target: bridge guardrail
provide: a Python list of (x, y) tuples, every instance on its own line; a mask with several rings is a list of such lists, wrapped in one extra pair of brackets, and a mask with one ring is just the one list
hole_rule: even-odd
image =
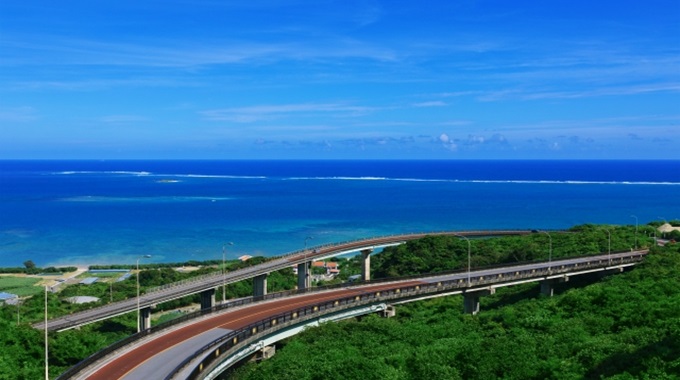
[[(302, 254), (306, 252), (311, 252), (349, 245), (360, 242), (377, 240), (392, 239), (396, 237), (402, 237), (425, 236), (435, 234), (462, 234), (463, 236), (490, 235), (494, 232), (501, 232), (506, 233), (510, 232), (517, 233), (529, 233), (529, 231), (523, 230), (488, 230), (484, 231), (461, 231), (457, 232), (447, 231), (437, 231), (409, 233), (394, 235), (382, 235), (366, 238), (361, 238), (345, 241), (338, 243), (331, 243), (318, 245), (307, 248), (286, 253), (271, 258), (267, 262), (269, 263), (289, 257)], [(156, 292), (184, 285), (195, 283), (214, 278), (222, 277), (224, 275), (212, 273), (200, 276), (148, 289), (145, 294), (152, 294)], [(251, 267), (247, 267), (236, 270), (241, 271)]]
[[(285, 258), (295, 254), (299, 254), (315, 250), (346, 246), (350, 246), (357, 242), (378, 241), (387, 239), (391, 240), (402, 237), (409, 238), (438, 234), (473, 236), (494, 236), (494, 234), (528, 234), (532, 232), (525, 230), (486, 230), (484, 231), (449, 231), (409, 233), (397, 235), (386, 235), (367, 238), (362, 238), (339, 243), (333, 243), (316, 246), (306, 250), (299, 250), (273, 258), (273, 259), (262, 264), (271, 264), (278, 261), (285, 262)], [(213, 274), (208, 274), (195, 278), (188, 279), (178, 282), (148, 289), (144, 294), (145, 298), (159, 296), (159, 293), (193, 285), (206, 286), (204, 282), (208, 281), (210, 286), (214, 286), (218, 285), (224, 275), (217, 273)], [(107, 314), (111, 314), (111, 304), (108, 304), (85, 310), (91, 316), (85, 320), (85, 324), (94, 321), (99, 320), (101, 313), (97, 314), (98, 310), (108, 310)], [(229, 283), (240, 280), (242, 276), (251, 273), (256, 266), (239, 269), (230, 273), (238, 273), (236, 278), (230, 278)], [(156, 299), (151, 302), (145, 302), (144, 307), (154, 303), (158, 303), (178, 298), (177, 294)], [(54, 328), (50, 322), (47, 328), (52, 330), (63, 328), (58, 326), (66, 325), (66, 327), (72, 326), (72, 320), (59, 324)], [(44, 328), (40, 323), (32, 325), (36, 328)], [(124, 308), (123, 313), (130, 311)]]
[(339, 311), (348, 308), (343, 306), (350, 304), (354, 307), (363, 304), (389, 300), (397, 298), (404, 299), (425, 294), (446, 293), (454, 289), (472, 289), (480, 286), (537, 277), (567, 273), (573, 268), (593, 269), (605, 266), (626, 264), (641, 261), (645, 254), (638, 252), (628, 255), (608, 260), (600, 258), (596, 260), (553, 267), (549, 265), (536, 269), (512, 271), (491, 276), (476, 275), (470, 278), (470, 283), (465, 279), (450, 280), (402, 287), (397, 286), (389, 289), (326, 301), (262, 319), (238, 330), (233, 331), (207, 344), (177, 366), (164, 380), (170, 380), (191, 363), (206, 352), (215, 349), (216, 355), (208, 355), (195, 366), (190, 375), (189, 379), (197, 379), (200, 373), (207, 369), (231, 350), (236, 350), (259, 338), (265, 333), (270, 334), (279, 329), (286, 327), (292, 322), (301, 323), (308, 320), (301, 317), (312, 315), (318, 315), (318, 312), (330, 309)]
[[(344, 283), (301, 289), (278, 292), (256, 297), (247, 297), (230, 301), (224, 304), (216, 305), (211, 308), (186, 314), (125, 338), (91, 355), (67, 370), (59, 376), (57, 380), (65, 380), (75, 375), (94, 363), (121, 348), (145, 337), (183, 323), (195, 318), (227, 309), (263, 301), (286, 297), (292, 295), (298, 295), (335, 289), (350, 286), (356, 287), (363, 285), (369, 285), (426, 278), (430, 277), (451, 275), (467, 273), (466, 268), (435, 273), (387, 278), (368, 281), (360, 281), (351, 283)], [(506, 267), (510, 264), (516, 266), (539, 263), (549, 263), (545, 261), (526, 261), (522, 262), (495, 264), (474, 269), (478, 271)], [(592, 255), (569, 257), (573, 259), (593, 257)], [(558, 270), (554, 269), (550, 274), (559, 274)], [(643, 254), (629, 256), (642, 258)], [(479, 276), (472, 276), (471, 281)], [(553, 260), (552, 264), (559, 263)], [(598, 260), (599, 264), (604, 260)]]

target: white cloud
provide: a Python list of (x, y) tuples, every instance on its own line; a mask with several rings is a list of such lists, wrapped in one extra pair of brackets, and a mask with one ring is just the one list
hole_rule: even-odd
[[(7, 36), (0, 43), (0, 48), (16, 52), (12, 57), (0, 61), (1, 65), (16, 65), (51, 64), (58, 61), (61, 65), (93, 65), (155, 67), (194, 67), (210, 65), (237, 64), (258, 62), (271, 63), (289, 60), (315, 60), (353, 58), (361, 58), (381, 62), (397, 60), (397, 52), (391, 48), (349, 38), (336, 38), (305, 40), (294, 42), (264, 42), (244, 40), (226, 40), (202, 42), (158, 39), (137, 41), (133, 43), (121, 41), (102, 41), (86, 39), (36, 35), (11, 38)], [(16, 46), (21, 46), (19, 51)]]
[(331, 115), (337, 117), (356, 117), (373, 111), (373, 108), (340, 104), (326, 103), (322, 104), (316, 103), (303, 103), (299, 104), (265, 105), (208, 110), (200, 112), (206, 119), (214, 121), (227, 121), (239, 123), (250, 123), (258, 121), (276, 119), (288, 117), (295, 114), (298, 117), (310, 116), (310, 117), (321, 114)]
[(447, 106), (447, 103), (446, 103), (442, 101), (429, 101), (425, 102), (417, 103), (413, 104), (413, 107), (423, 108), (426, 107), (438, 107)]
[(459, 150), (457, 145), (446, 133), (442, 133), (439, 138), (439, 140), (444, 148), (451, 151), (455, 151)]
[(33, 107), (24, 106), (22, 107), (4, 108), (0, 108), (0, 121), (7, 122), (29, 122), (37, 120), (38, 118), (36, 111)]
[(148, 121), (147, 117), (136, 115), (110, 115), (106, 116), (100, 117), (100, 121), (104, 123), (114, 124), (139, 122)]
[(468, 143), (477, 144), (482, 144), (485, 142), (485, 138), (482, 136), (469, 135), (468, 138)]

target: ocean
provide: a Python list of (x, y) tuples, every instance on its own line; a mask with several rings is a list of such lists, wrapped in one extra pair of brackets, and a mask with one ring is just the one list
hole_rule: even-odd
[(40, 161), (0, 160), (0, 267), (20, 266), (28, 259), (40, 266), (133, 263), (141, 255), (152, 255), (143, 262), (173, 262), (221, 259), (225, 245), (227, 260), (246, 255), (274, 256), (317, 245), (398, 233), (482, 229), (561, 229), (584, 223), (629, 225), (664, 219), (680, 219), (680, 161), (526, 161), (518, 160), (364, 161), (360, 160), (316, 161), (208, 161), (200, 160), (166, 161), (133, 160), (109, 161)]

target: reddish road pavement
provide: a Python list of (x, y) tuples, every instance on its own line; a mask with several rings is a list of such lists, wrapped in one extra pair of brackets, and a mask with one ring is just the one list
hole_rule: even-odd
[[(143, 368), (149, 359), (175, 346), (183, 343), (207, 331), (215, 329), (236, 330), (266, 317), (325, 301), (361, 294), (367, 292), (379, 291), (395, 287), (394, 283), (356, 289), (347, 288), (261, 303), (256, 304), (214, 316), (161, 335), (131, 350), (104, 364), (93, 373), (88, 376), (82, 376), (77, 378), (96, 380), (106, 380), (132, 378), (144, 378), (133, 374), (137, 371), (142, 371), (146, 373), (153, 373), (156, 377), (161, 378), (174, 368), (173, 363), (165, 363), (164, 368)], [(409, 281), (398, 284), (404, 286), (424, 284), (420, 281)], [(186, 351), (187, 356), (192, 353)]]

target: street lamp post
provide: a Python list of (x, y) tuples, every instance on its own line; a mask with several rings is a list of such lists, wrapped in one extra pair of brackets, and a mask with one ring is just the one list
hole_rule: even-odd
[(551, 271), (552, 250), (552, 239), (550, 234), (546, 231), (540, 231), (541, 233), (545, 233), (549, 238), (549, 262), (548, 273), (552, 272)]
[(49, 380), (48, 359), (49, 346), (48, 339), (48, 315), (47, 311), (48, 307), (48, 287), (49, 286), (45, 285), (45, 289), (44, 312), (44, 329), (45, 351), (45, 380)]
[[(222, 303), (223, 305), (226, 301), (226, 270), (225, 266), (226, 252), (226, 245), (223, 245), (222, 256), (222, 273), (223, 285)], [(228, 245), (233, 246), (233, 242), (229, 242)]]
[(607, 232), (608, 236), (608, 260), (610, 266), (611, 264), (611, 231), (607, 229), (605, 231)]
[(307, 241), (314, 238), (311, 236), (307, 236), (304, 241), (304, 264), (306, 273), (305, 278), (305, 287), (311, 287), (311, 281), (309, 281), (309, 280), (311, 276), (311, 263), (307, 264)]
[(140, 293), (139, 270), (139, 261), (144, 258), (149, 258), (152, 256), (150, 255), (142, 255), (144, 256), (139, 256), (136, 260), (136, 275), (137, 297), (137, 332), (138, 334), (141, 330), (140, 321), (141, 316), (140, 305)]
[(469, 288), (471, 281), (470, 273), (471, 271), (471, 244), (470, 240), (466, 237), (462, 235), (458, 234), (453, 234), (466, 240), (468, 245), (468, 255), (467, 276), (467, 284)]
[(634, 245), (636, 251), (638, 247), (638, 240), (637, 236), (638, 232), (638, 217), (634, 215), (631, 215), (632, 218), (635, 218), (635, 223), (636, 221), (635, 228), (635, 234)]

